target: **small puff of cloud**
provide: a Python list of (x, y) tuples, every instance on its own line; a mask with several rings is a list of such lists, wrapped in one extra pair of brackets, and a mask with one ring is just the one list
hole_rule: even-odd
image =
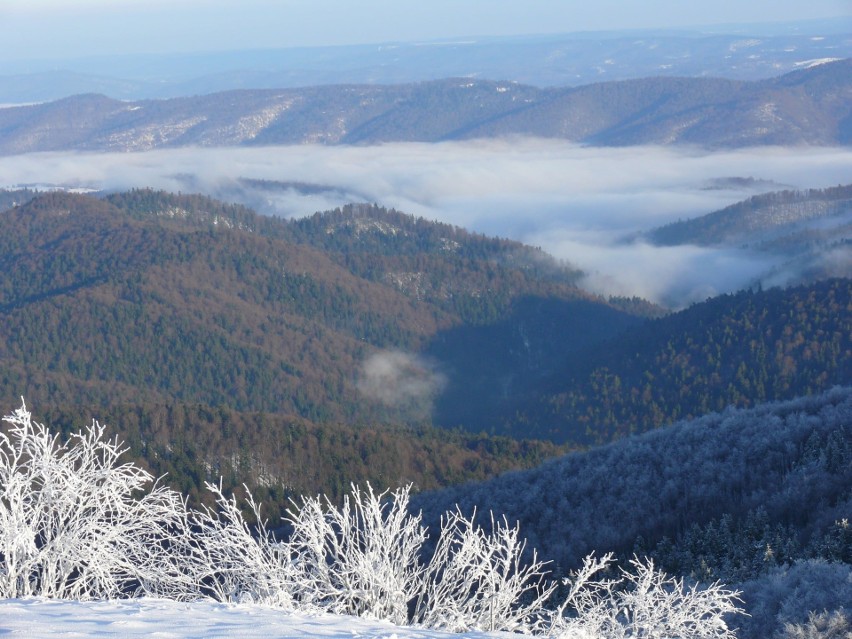
[(423, 418), (430, 414), (434, 398), (442, 391), (446, 384), (446, 378), (437, 368), (436, 363), (422, 356), (397, 350), (384, 350), (372, 354), (364, 361), (357, 387), (364, 396), (387, 407), (404, 411), (414, 418)]

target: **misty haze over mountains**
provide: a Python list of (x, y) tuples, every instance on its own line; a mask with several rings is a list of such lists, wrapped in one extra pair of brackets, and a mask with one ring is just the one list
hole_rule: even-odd
[(15, 104), (52, 100), (80, 93), (101, 93), (117, 99), (165, 98), (204, 94), (235, 89), (287, 88), (339, 84), (396, 84), (456, 77), (509, 81), (541, 87), (576, 86), (598, 82), (654, 77), (715, 77), (740, 80), (766, 79), (828, 60), (852, 57), (852, 42), (848, 20), (815, 20), (798, 23), (735, 25), (677, 30), (642, 30), (570, 33), (563, 35), (499, 37), (475, 37), (419, 42), (392, 42), (383, 44), (181, 54), (125, 55), (62, 59), (8, 61), (0, 77), (0, 103)]
[[(266, 214), (297, 218), (352, 202), (377, 202), (417, 216), (461, 226), (476, 232), (516, 239), (543, 250), (584, 270), (583, 286), (606, 294), (637, 295), (676, 307), (751, 285), (787, 260), (781, 255), (744, 249), (737, 245), (699, 246), (689, 243), (658, 247), (643, 238), (641, 234), (681, 219), (697, 218), (761, 193), (789, 189), (826, 188), (847, 182), (852, 172), (852, 154), (842, 149), (753, 149), (713, 153), (672, 147), (586, 148), (558, 141), (524, 140), (430, 144), (392, 144), (370, 147), (297, 146), (260, 148), (176, 149), (127, 154), (55, 153), (0, 157), (0, 173), (11, 185), (119, 190), (145, 185), (176, 192), (203, 192), (226, 201), (240, 202)], [(734, 176), (754, 176), (761, 179), (728, 179)]]
[[(484, 40), (461, 43), (401, 44), (391, 48), (351, 47), (153, 58), (120, 58), (114, 62), (138, 77), (162, 78), (167, 69), (191, 79), (202, 68), (234, 69), (249, 90), (203, 95), (214, 83), (179, 89), (197, 97), (123, 102), (100, 95), (85, 95), (27, 107), (0, 109), (0, 187), (33, 186), (104, 190), (149, 186), (173, 191), (200, 192), (275, 215), (300, 217), (353, 202), (369, 202), (537, 246), (585, 271), (584, 286), (603, 294), (638, 295), (675, 307), (763, 281), (786, 284), (813, 265), (806, 261), (790, 265), (788, 256), (745, 248), (741, 245), (651, 244), (644, 235), (657, 227), (714, 212), (761, 192), (829, 187), (850, 183), (852, 156), (846, 146), (852, 138), (852, 62), (833, 59), (850, 55), (852, 48), (842, 22), (733, 29), (724, 34), (628, 33)], [(433, 78), (450, 73), (473, 77), (386, 86), (381, 78), (324, 76), (323, 69), (372, 69), (370, 60), (407, 82), (418, 78), (415, 61), (431, 61)], [(312, 74), (294, 83), (312, 87), (292, 90), (281, 76), (268, 75), (275, 90), (258, 90), (265, 82), (249, 69), (262, 61), (265, 68), (310, 66)], [(578, 82), (551, 79), (576, 88), (536, 88), (552, 80), (518, 76), (511, 67), (538, 71), (584, 69)], [(108, 74), (107, 61), (92, 58), (74, 68)], [(464, 64), (493, 64), (495, 80), (480, 80), (491, 73), (465, 70)], [(26, 88), (27, 78), (6, 76), (11, 86)], [(338, 80), (361, 81), (370, 84), (321, 86)], [(36, 86), (63, 86), (41, 76)], [(833, 272), (842, 276), (848, 268), (842, 258)], [(595, 70), (596, 55), (611, 62)], [(120, 95), (105, 86), (92, 89)], [(622, 77), (635, 79), (588, 84)]]

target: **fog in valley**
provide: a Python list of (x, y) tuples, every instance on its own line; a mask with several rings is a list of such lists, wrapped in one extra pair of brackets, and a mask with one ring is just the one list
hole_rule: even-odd
[[(708, 213), (761, 192), (791, 188), (821, 188), (851, 182), (852, 154), (848, 149), (814, 148), (766, 148), (717, 152), (691, 148), (653, 147), (605, 148), (581, 147), (560, 141), (517, 139), (429, 144), (402, 143), (360, 147), (318, 146), (162, 150), (119, 154), (50, 153), (0, 158), (1, 187), (53, 187), (121, 190), (138, 187), (205, 193), (229, 201), (242, 202), (266, 214), (297, 218), (351, 202), (373, 202), (419, 216), (458, 225), (472, 231), (514, 239), (534, 245), (585, 270), (584, 286), (601, 294), (638, 295), (675, 307), (748, 286), (779, 265), (766, 255), (731, 248), (655, 247), (635, 239), (637, 233), (663, 224)], [(752, 185), (725, 181), (729, 177), (756, 178)]]

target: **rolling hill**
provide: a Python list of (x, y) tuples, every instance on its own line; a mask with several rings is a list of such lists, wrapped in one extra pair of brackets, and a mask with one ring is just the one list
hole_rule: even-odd
[(770, 249), (774, 246), (789, 246), (798, 237), (810, 236), (812, 241), (820, 239), (820, 231), (824, 240), (839, 241), (849, 238), (849, 226), (852, 219), (852, 184), (824, 189), (812, 189), (804, 191), (779, 191), (757, 195), (721, 210), (688, 220), (676, 222), (649, 232), (646, 238), (657, 245), (670, 246), (681, 244), (692, 244), (702, 246), (749, 246)]
[(242, 90), (201, 96), (125, 102), (92, 93), (41, 104), (0, 109), (0, 154), (64, 150), (111, 151), (145, 150), (163, 147), (306, 144), (372, 144), (395, 141), (435, 141), (524, 135), (564, 139), (585, 144), (618, 146), (640, 144), (688, 144), (731, 148), (760, 145), (846, 145), (852, 141), (852, 72), (852, 60), (840, 60), (807, 68), (772, 79), (748, 82), (722, 79), (657, 77), (587, 85), (575, 88), (541, 89), (511, 82), (470, 79), (450, 79), (398, 85), (344, 85), (272, 90)]
[(837, 384), (848, 384), (852, 378), (852, 280), (843, 277), (785, 289), (777, 288), (718, 296), (674, 314), (626, 329), (620, 335), (574, 355), (560, 370), (540, 382), (526, 398), (517, 398), (514, 410), (506, 411), (505, 429), (528, 436), (580, 443), (600, 443), (733, 406), (746, 407), (770, 400), (780, 400), (821, 392)]
[[(203, 198), (139, 191), (99, 199), (75, 194), (46, 194), (2, 214), (0, 301), (7, 400), (24, 391), (38, 403), (149, 401), (185, 401), (296, 414), (314, 420), (422, 419), (428, 416), (429, 391), (404, 406), (369, 399), (358, 383), (367, 357), (383, 352), (415, 352), (438, 331), (465, 322), (485, 322), (502, 316), (518, 296), (549, 296), (567, 303), (594, 299), (571, 285), (575, 272), (552, 263), (545, 278), (537, 275), (529, 256), (537, 252), (512, 242), (477, 237), (452, 227), (431, 226), (433, 239), (410, 251), (347, 266), (345, 254), (314, 249), (305, 226), (299, 231), (285, 222)], [(375, 209), (373, 226), (380, 236), (404, 236), (404, 230), (393, 225), (394, 214)], [(428, 270), (435, 279), (451, 283), (427, 294), (425, 277), (420, 289), (409, 286), (409, 280)], [(415, 357), (411, 374), (433, 376)]]
[(519, 438), (539, 438), (582, 445), (606, 441), (713, 410), (820, 391), (852, 378), (850, 279), (820, 280), (807, 286), (725, 295), (657, 320), (660, 310), (634, 300), (603, 300), (575, 288), (576, 271), (533, 248), (369, 205), (353, 205), (293, 222), (260, 216), (248, 209), (203, 197), (138, 190), (99, 198), (63, 193), (43, 194), (0, 215), (0, 348), (5, 364), (0, 381), (4, 401), (11, 404), (22, 394), (40, 406), (190, 403), (289, 415), (314, 422), (433, 424)]

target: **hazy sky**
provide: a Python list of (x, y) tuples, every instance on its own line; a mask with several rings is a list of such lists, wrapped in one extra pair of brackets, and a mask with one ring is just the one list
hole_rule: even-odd
[(630, 28), (664, 28), (725, 23), (786, 21), (852, 15), (852, 0), (703, 0), (517, 0), (39, 0), (0, 0), (0, 64), (2, 60), (83, 56), (97, 54), (191, 51), (369, 43), (451, 38), (476, 35), (530, 34)]

